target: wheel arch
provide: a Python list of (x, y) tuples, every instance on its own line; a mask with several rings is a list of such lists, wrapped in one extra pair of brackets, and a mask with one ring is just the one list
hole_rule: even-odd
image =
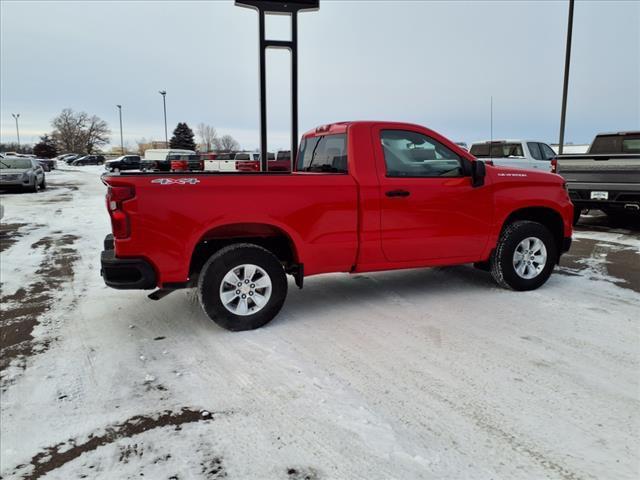
[(558, 255), (557, 261), (559, 261), (560, 255), (562, 251), (564, 236), (564, 223), (562, 215), (556, 210), (549, 207), (538, 206), (534, 207), (526, 207), (518, 209), (512, 212), (506, 217), (501, 226), (500, 236), (507, 226), (517, 221), (525, 220), (537, 222), (547, 227), (553, 235), (556, 244)]
[(301, 267), (299, 252), (291, 235), (282, 228), (272, 224), (257, 222), (242, 222), (214, 226), (204, 232), (197, 241), (192, 249), (189, 270), (189, 279), (196, 280), (206, 260), (222, 248), (235, 243), (248, 243), (258, 245), (270, 251), (281, 261), (286, 271), (295, 275)]

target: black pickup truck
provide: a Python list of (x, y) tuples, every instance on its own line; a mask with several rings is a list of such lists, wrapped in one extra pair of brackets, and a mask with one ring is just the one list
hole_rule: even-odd
[(109, 160), (105, 162), (105, 170), (112, 172), (116, 172), (126, 170), (136, 170), (140, 169), (141, 159), (140, 155), (125, 155), (117, 158), (113, 160)]
[(556, 172), (565, 178), (571, 199), (574, 205), (574, 224), (578, 222), (581, 212), (586, 209), (599, 209), (612, 218), (618, 218), (627, 214), (640, 215), (640, 131), (623, 132), (598, 134), (595, 138), (586, 154), (561, 155), (557, 157)]

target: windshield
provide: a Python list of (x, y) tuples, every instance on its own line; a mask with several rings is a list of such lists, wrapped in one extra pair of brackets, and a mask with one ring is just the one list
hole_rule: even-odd
[(469, 152), (477, 158), (490, 158), (525, 157), (521, 143), (494, 143), (492, 144), (485, 143), (481, 144), (473, 144)]
[(5, 158), (0, 160), (0, 169), (27, 169), (32, 168), (32, 164), (30, 159), (26, 158)]

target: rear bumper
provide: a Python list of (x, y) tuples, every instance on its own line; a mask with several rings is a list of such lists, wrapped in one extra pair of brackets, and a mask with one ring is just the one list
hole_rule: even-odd
[[(635, 211), (640, 211), (640, 188), (636, 185), (631, 188), (620, 188), (621, 185), (597, 184), (587, 185), (570, 183), (568, 186), (570, 198), (576, 208), (585, 209), (601, 209)], [(608, 196), (608, 200), (599, 200), (591, 199), (591, 191), (607, 192)]]
[(104, 249), (101, 254), (101, 274), (107, 286), (117, 289), (154, 289), (157, 284), (155, 271), (149, 262), (141, 258), (116, 258), (115, 253), (113, 239), (113, 235), (106, 235), (104, 242)]

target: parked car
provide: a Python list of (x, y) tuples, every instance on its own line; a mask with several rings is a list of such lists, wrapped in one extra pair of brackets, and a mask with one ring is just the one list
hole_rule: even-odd
[(76, 160), (84, 157), (84, 155), (77, 154), (73, 154), (68, 156), (67, 155), (64, 159), (64, 162), (68, 165), (69, 165), (74, 161)]
[(54, 158), (58, 161), (62, 161), (66, 162), (66, 159), (73, 156), (77, 156), (77, 154), (73, 153), (64, 153), (66, 154), (61, 154)]
[(199, 154), (171, 154), (167, 156), (167, 159), (170, 163), (170, 167), (171, 171), (204, 171), (204, 161)]
[[(287, 172), (291, 171), (291, 157), (290, 150), (285, 151), (278, 151), (275, 156), (273, 153), (268, 153), (267, 172)], [(237, 171), (254, 172), (261, 172), (260, 156), (258, 153), (258, 159), (256, 160), (248, 161), (237, 163)]]
[(102, 155), (87, 155), (72, 161), (71, 164), (73, 166), (98, 165), (103, 165), (105, 162), (105, 157)]
[(141, 161), (141, 169), (146, 170), (171, 171), (171, 160), (168, 159), (169, 155), (193, 155), (197, 153), (193, 150), (181, 149), (149, 149), (144, 152), (144, 157)]
[(141, 163), (141, 157), (138, 155), (124, 155), (112, 160), (105, 161), (105, 168), (107, 171), (114, 172), (125, 170), (139, 170)]
[(538, 141), (518, 140), (498, 140), (473, 143), (469, 151), (472, 155), (484, 161), (489, 161), (498, 166), (504, 166), (547, 171), (551, 171), (551, 162), (556, 156), (555, 152), (546, 144)]
[(42, 166), (45, 171), (45, 172), (49, 172), (52, 170), (57, 168), (57, 163), (56, 159), (51, 159), (37, 158), (38, 163)]
[(204, 171), (223, 172), (233, 172), (237, 171), (235, 157), (237, 152), (224, 152), (224, 153), (215, 154), (215, 158), (204, 158)]
[(597, 134), (586, 154), (559, 155), (555, 164), (555, 171), (566, 180), (570, 196), (575, 206), (574, 215), (574, 223), (578, 223), (581, 212), (586, 209), (598, 209), (617, 221), (625, 214), (640, 215), (640, 131)]
[(544, 284), (571, 242), (573, 207), (561, 177), (547, 172), (488, 166), (434, 131), (412, 124), (384, 122), (345, 122), (319, 127), (303, 135), (295, 168), (291, 174), (135, 173), (103, 175), (113, 234), (105, 238), (100, 268), (107, 286), (122, 289), (160, 289), (150, 296), (157, 300), (176, 288), (197, 287), (204, 311), (219, 325), (230, 330), (246, 330), (263, 326), (278, 314), (287, 294), (287, 274), (291, 274), (300, 288), (305, 276), (334, 272), (360, 272), (472, 263), (490, 271), (498, 285), (515, 290), (533, 290)]
[(0, 160), (0, 189), (14, 189), (27, 190), (32, 192), (36, 192), (40, 189), (46, 189), (46, 183), (45, 174), (41, 165), (35, 159), (20, 157), (5, 157)]

